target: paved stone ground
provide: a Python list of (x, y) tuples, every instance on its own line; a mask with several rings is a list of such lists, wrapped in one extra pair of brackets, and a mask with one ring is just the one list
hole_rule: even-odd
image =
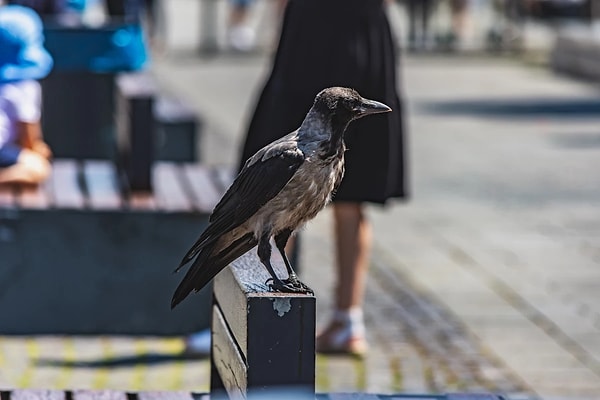
[[(419, 392), (499, 390), (516, 398), (588, 400), (600, 398), (600, 274), (599, 221), (600, 179), (596, 172), (600, 166), (599, 97), (596, 87), (554, 76), (546, 71), (499, 57), (407, 57), (401, 69), (408, 101), (410, 158), (413, 195), (409, 203), (370, 208), (376, 241), (367, 291), (366, 314), (372, 351), (364, 361), (344, 358), (317, 357), (317, 387), (321, 391)], [(0, 387), (175, 389), (202, 391), (208, 390), (208, 363), (204, 360), (189, 361), (180, 357), (181, 338), (121, 337), (0, 337)], [(205, 163), (230, 165), (235, 158), (246, 119), (269, 62), (264, 55), (197, 58), (178, 50), (156, 59), (153, 68), (165, 86), (189, 100), (208, 120), (201, 150)], [(318, 296), (318, 322), (321, 326), (328, 317), (332, 279), (330, 212), (325, 210), (304, 231), (303, 276)], [(189, 0), (173, 0), (170, 17), (191, 18)], [(169, 39), (185, 49), (194, 31), (173, 31)]]
[(544, 398), (564, 397), (598, 398), (600, 394), (598, 302), (599, 269), (597, 256), (599, 181), (594, 171), (599, 167), (598, 112), (599, 99), (597, 89), (588, 85), (558, 78), (545, 71), (524, 68), (517, 64), (497, 62), (493, 65), (488, 61), (455, 64), (418, 62), (419, 68), (407, 68), (407, 88), (413, 109), (411, 124), (415, 190), (414, 200), (406, 207), (395, 207), (387, 212), (376, 210), (374, 220), (380, 227), (377, 234), (381, 248), (395, 257), (396, 265), (420, 286), (427, 289), (455, 313), (486, 347)]

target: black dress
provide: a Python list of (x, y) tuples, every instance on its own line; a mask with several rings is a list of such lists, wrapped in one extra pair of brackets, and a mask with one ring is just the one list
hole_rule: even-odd
[(398, 84), (396, 76), (396, 49), (382, 0), (289, 0), (284, 17), (281, 35), (271, 74), (260, 96), (248, 130), (242, 153), (241, 164), (263, 146), (299, 127), (319, 91), (326, 87), (341, 86), (354, 88), (364, 97), (383, 102), (394, 110), (390, 113), (372, 116), (351, 123), (346, 134), (346, 173), (333, 201), (385, 203), (391, 197), (401, 198), (406, 196), (402, 106), (397, 92)]

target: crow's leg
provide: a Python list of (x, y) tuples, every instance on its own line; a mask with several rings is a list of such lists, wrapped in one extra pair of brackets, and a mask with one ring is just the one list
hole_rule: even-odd
[(270, 258), (271, 254), (271, 245), (269, 241), (270, 235), (270, 231), (261, 236), (258, 245), (257, 253), (261, 262), (265, 267), (271, 276), (271, 279), (268, 280), (269, 286), (272, 290), (281, 292), (304, 293), (306, 291), (287, 282), (284, 282), (278, 278), (271, 264)]
[(287, 285), (291, 285), (296, 288), (300, 289), (307, 293), (314, 294), (313, 290), (298, 279), (297, 275), (293, 269), (285, 252), (285, 247), (293, 231), (291, 229), (287, 229), (274, 236), (275, 244), (281, 255), (285, 264), (288, 274), (288, 279), (282, 281)]
[(272, 285), (283, 286), (283, 282), (278, 278), (272, 266), (270, 261), (271, 255), (271, 246), (269, 240), (269, 234), (263, 234), (259, 241), (257, 249), (257, 253), (262, 264), (264, 265), (271, 277), (267, 282), (272, 281)]

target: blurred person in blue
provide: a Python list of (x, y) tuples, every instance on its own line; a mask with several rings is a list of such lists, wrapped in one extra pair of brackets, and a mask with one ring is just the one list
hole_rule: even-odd
[[(157, 50), (161, 51), (163, 47), (166, 33), (166, 21), (163, 7), (162, 0), (103, 0), (106, 10), (108, 16), (117, 21), (121, 20), (126, 23), (131, 24), (139, 24), (143, 25), (145, 33), (152, 47)], [(82, 1), (92, 2), (100, 0), (77, 0)]]
[(386, 0), (289, 0), (285, 9), (279, 42), (269, 77), (258, 99), (248, 130), (241, 154), (240, 164), (265, 145), (298, 127), (312, 104), (316, 93), (327, 87), (342, 86), (354, 88), (364, 97), (383, 102), (392, 108), (393, 112), (358, 121), (349, 126), (346, 135), (346, 173), (333, 201), (334, 232), (336, 243), (336, 279), (334, 307), (329, 323), (317, 336), (317, 351), (324, 353), (340, 353), (360, 356), (365, 354), (368, 348), (363, 315), (364, 293), (372, 241), (371, 226), (365, 211), (366, 203), (384, 205), (391, 199), (404, 199), (407, 195), (405, 172), (403, 112), (397, 76), (397, 45), (387, 17)]
[(6, 4), (13, 5), (19, 5), (31, 8), (41, 15), (43, 16), (48, 15), (56, 15), (64, 12), (67, 6), (67, 0), (8, 0)]
[(0, 183), (12, 183), (35, 184), (42, 182), (49, 175), (51, 168), (50, 162), (51, 152), (47, 144), (43, 141), (40, 122), (41, 116), (41, 86), (37, 80), (45, 77), (51, 70), (53, 63), (52, 58), (43, 46), (43, 32), (40, 17), (31, 8), (14, 5), (0, 6)]

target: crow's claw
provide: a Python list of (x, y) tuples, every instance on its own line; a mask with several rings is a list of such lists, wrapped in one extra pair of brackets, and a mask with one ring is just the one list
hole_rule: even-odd
[(272, 282), (275, 280), (271, 277), (269, 278), (265, 281), (265, 285), (269, 286), (270, 288), (271, 286), (272, 285), (268, 282)]
[(276, 282), (278, 281), (273, 281), (269, 286), (271, 290), (279, 292), (288, 293), (298, 293), (314, 295), (314, 291), (306, 285), (298, 280), (291, 280), (287, 279), (287, 280)]
[(302, 282), (295, 277), (290, 279), (283, 280), (284, 285), (294, 287), (295, 289), (299, 289), (301, 292), (309, 294), (314, 294), (314, 292), (312, 289)]

